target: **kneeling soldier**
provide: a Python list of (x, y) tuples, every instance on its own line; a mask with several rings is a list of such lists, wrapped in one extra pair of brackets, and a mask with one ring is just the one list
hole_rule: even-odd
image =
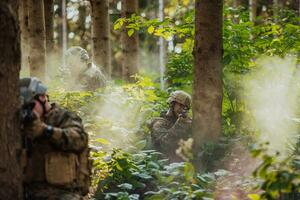
[(90, 184), (90, 174), (91, 164), (89, 159), (88, 136), (83, 127), (81, 119), (74, 113), (60, 107), (55, 104), (49, 104), (47, 93), (47, 87), (40, 81), (36, 78), (24, 78), (20, 80), (20, 95), (22, 103), (22, 126), (24, 153), (26, 159), (21, 159), (26, 161), (24, 165), (24, 181), (25, 199), (32, 200), (44, 200), (48, 199), (63, 200), (76, 200), (83, 199), (83, 196), (87, 194)]
[(62, 69), (63, 78), (64, 82), (69, 89), (73, 90), (94, 91), (99, 88), (102, 88), (106, 86), (106, 79), (103, 72), (97, 67), (101, 67), (95, 65), (91, 60), (86, 50), (78, 46), (73, 46), (67, 50), (66, 55), (66, 65), (64, 69)]
[(189, 138), (191, 133), (191, 127), (192, 121), (187, 115), (188, 110), (190, 109), (191, 103), (191, 99), (190, 95), (183, 91), (179, 91), (179, 90), (171, 93), (168, 99), (169, 106), (169, 110), (166, 112), (162, 112), (160, 117), (154, 118), (151, 123), (149, 129), (150, 127), (152, 141), (155, 148), (159, 151), (167, 155), (171, 162), (178, 161), (182, 161), (180, 157), (176, 154), (176, 150), (179, 146), (178, 144), (181, 138), (184, 140)]

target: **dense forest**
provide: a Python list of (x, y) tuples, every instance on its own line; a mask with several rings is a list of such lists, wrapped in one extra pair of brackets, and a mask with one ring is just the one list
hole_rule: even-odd
[[(24, 165), (22, 158), (24, 146), (23, 124), (20, 97), (19, 78), (36, 77), (47, 86), (47, 99), (76, 114), (80, 120), (89, 138), (89, 157), (92, 162), (91, 185), (84, 199), (133, 200), (143, 199), (150, 200), (300, 200), (300, 194), (300, 43), (300, 0), (104, 0), (0, 0), (0, 149), (0, 200), (20, 199), (31, 199), (24, 191)], [(166, 147), (167, 153), (155, 147), (153, 125), (156, 120), (167, 116), (172, 105), (172, 95), (179, 91), (192, 100), (186, 109), (183, 117), (190, 120), (190, 132), (172, 143), (175, 148)], [(171, 152), (179, 158), (176, 162), (167, 155)], [(88, 68), (80, 67), (83, 59)], [(169, 134), (170, 139), (176, 135)]]

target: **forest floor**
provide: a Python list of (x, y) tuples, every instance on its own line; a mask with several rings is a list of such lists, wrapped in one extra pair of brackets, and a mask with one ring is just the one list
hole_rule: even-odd
[(221, 176), (216, 180), (215, 193), (215, 200), (245, 200), (249, 199), (246, 195), (253, 193), (257, 193), (257, 191), (253, 191), (254, 186), (257, 184), (257, 181), (252, 178), (252, 173), (258, 165), (258, 161), (253, 158), (248, 150), (241, 144), (237, 142), (232, 148), (229, 154), (226, 155), (220, 165), (224, 170), (225, 176)]

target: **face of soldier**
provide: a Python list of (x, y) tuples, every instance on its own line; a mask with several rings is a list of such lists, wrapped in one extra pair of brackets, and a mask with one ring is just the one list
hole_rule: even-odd
[(178, 118), (180, 115), (181, 114), (183, 113), (185, 106), (182, 104), (175, 102), (174, 105), (173, 110), (176, 117)]
[(39, 101), (35, 100), (34, 99), (35, 105), (33, 109), (33, 112), (39, 117), (43, 117), (43, 115), (44, 115), (48, 112), (50, 111), (51, 107), (49, 103), (46, 95), (40, 95), (39, 98), (39, 100), (45, 104), (45, 109), (46, 113), (44, 112), (43, 107)]

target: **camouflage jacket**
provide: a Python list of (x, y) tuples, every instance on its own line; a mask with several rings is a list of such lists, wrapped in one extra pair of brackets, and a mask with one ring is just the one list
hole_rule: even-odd
[(106, 79), (103, 73), (97, 67), (97, 66), (92, 63), (88, 66), (90, 67), (80, 75), (79, 74), (78, 81), (79, 81), (81, 85), (81, 89), (86, 90), (91, 90), (93, 91), (97, 89), (97, 88), (101, 88), (106, 86)]
[(62, 82), (67, 85), (66, 86), (68, 89), (73, 90), (94, 91), (98, 88), (101, 88), (106, 86), (106, 79), (104, 75), (101, 70), (97, 68), (97, 66), (92, 63), (90, 65), (89, 63), (88, 68), (87, 68), (80, 73), (78, 77), (72, 77), (71, 73), (68, 67), (64, 68), (60, 68), (60, 71), (62, 75)]
[(25, 183), (33, 184), (37, 182), (40, 183), (46, 183), (45, 170), (45, 156), (50, 153), (55, 152), (60, 152), (73, 153), (77, 154), (82, 152), (88, 145), (88, 136), (83, 127), (81, 119), (74, 113), (60, 107), (52, 103), (52, 107), (50, 111), (43, 120), (47, 124), (57, 128), (61, 128), (63, 131), (63, 136), (60, 138), (48, 138), (43, 136), (33, 140), (27, 139), (27, 163), (24, 172), (24, 179)]
[[(176, 157), (176, 150), (179, 146), (178, 147), (178, 143), (180, 139), (184, 139), (184, 140), (190, 137), (191, 131), (191, 126), (192, 122), (190, 118), (187, 118), (183, 120), (178, 120), (174, 117), (168, 116), (165, 113), (161, 113), (161, 116), (153, 119), (150, 125), (150, 127), (152, 142), (155, 148), (163, 153), (165, 153), (169, 158), (172, 157)], [(173, 159), (171, 158), (171, 160), (175, 160)]]

